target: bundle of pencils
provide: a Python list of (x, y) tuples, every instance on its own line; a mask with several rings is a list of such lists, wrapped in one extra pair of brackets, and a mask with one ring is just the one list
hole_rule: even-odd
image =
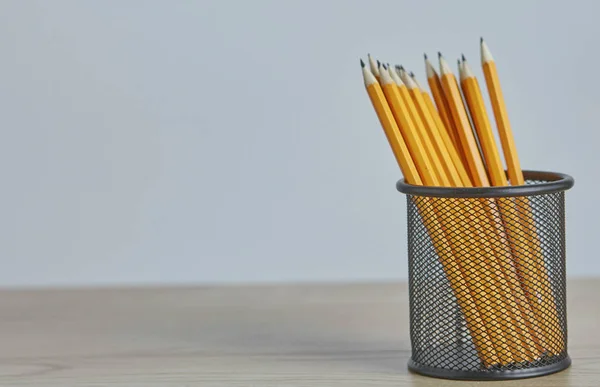
[[(544, 356), (559, 355), (564, 349), (564, 342), (557, 340), (561, 331), (554, 298), (550, 288), (530, 203), (526, 197), (508, 198), (485, 198), (468, 200), (431, 198), (415, 202), (460, 308), (481, 362), (485, 367), (535, 361)], [(525, 184), (516, 149), (494, 59), (482, 38), (481, 43), (481, 63), (508, 172), (508, 180), (494, 137), (479, 84), (464, 56), (458, 61), (459, 81), (455, 76), (443, 56), (439, 54), (439, 74), (425, 55), (426, 73), (432, 96), (420, 86), (413, 74), (405, 71), (403, 67), (384, 64), (368, 56), (369, 66), (360, 60), (367, 92), (405, 179), (408, 184), (445, 187), (487, 187)], [(462, 224), (460, 233), (456, 233), (456, 223)], [(455, 210), (450, 212), (443, 210), (449, 206)]]

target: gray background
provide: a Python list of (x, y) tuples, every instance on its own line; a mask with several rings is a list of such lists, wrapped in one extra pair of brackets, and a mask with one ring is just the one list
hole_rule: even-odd
[(597, 170), (600, 96), (598, 39), (600, 3), (593, 1), (279, 1), (5, 1), (0, 2), (0, 175), (2, 183), (0, 206), (0, 286), (93, 284), (353, 280), (406, 278), (405, 200), (393, 187), (400, 174), (365, 93), (357, 60), (367, 52), (415, 71), (425, 84), (422, 53), (442, 50), (452, 65), (462, 51), (480, 76), (478, 41), (483, 34), (497, 59), (523, 167), (568, 172), (576, 178), (576, 187), (568, 195), (568, 273), (573, 276), (600, 274), (597, 252), (599, 211)]

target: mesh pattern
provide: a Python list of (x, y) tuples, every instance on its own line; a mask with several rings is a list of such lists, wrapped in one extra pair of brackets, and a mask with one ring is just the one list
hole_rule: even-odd
[[(412, 357), (412, 365), (451, 371), (465, 371), (486, 374), (536, 368), (556, 364), (567, 358), (566, 285), (565, 260), (565, 220), (564, 191), (523, 197), (485, 198), (442, 198), (408, 195), (408, 231), (410, 310)], [(527, 181), (532, 185), (538, 181)]]

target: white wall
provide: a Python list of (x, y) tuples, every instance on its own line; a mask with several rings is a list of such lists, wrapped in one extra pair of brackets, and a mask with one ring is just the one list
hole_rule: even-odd
[(363, 88), (358, 59), (369, 53), (414, 70), (423, 81), (422, 53), (442, 50), (452, 62), (463, 51), (478, 72), (478, 39), (484, 35), (497, 60), (524, 168), (555, 170), (574, 175), (577, 185), (568, 195), (568, 268), (570, 276), (600, 274), (600, 261), (596, 253), (600, 206), (596, 199), (598, 188), (600, 83), (598, 75), (600, 25), (597, 21), (600, 3), (592, 1), (287, 1), (12, 1), (0, 1), (0, 236), (0, 286), (22, 285), (398, 279), (406, 277), (405, 200), (394, 188), (400, 174)]

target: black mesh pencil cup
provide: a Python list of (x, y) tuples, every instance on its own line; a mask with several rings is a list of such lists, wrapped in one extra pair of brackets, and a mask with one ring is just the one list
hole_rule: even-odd
[(564, 192), (573, 186), (573, 179), (565, 174), (526, 171), (526, 185), (520, 186), (481, 188), (448, 188), (415, 186), (399, 181), (396, 188), (408, 198), (408, 233), (411, 357), (408, 366), (414, 372), (430, 376), (453, 379), (489, 380), (526, 378), (553, 373), (567, 368), (571, 362), (567, 350)]

